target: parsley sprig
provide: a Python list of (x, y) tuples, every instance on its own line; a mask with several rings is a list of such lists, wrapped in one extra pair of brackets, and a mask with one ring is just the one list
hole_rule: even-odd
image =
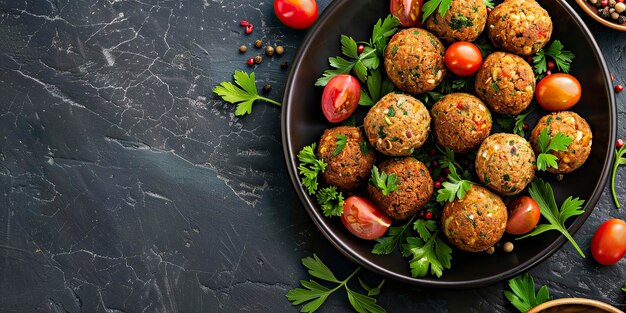
[(328, 186), (330, 187), (323, 188), (319, 190), (316, 196), (318, 203), (321, 207), (323, 213), (325, 217), (340, 216), (344, 213), (343, 212), (344, 198), (342, 192), (338, 191), (335, 186)]
[(488, 8), (489, 8), (493, 9), (495, 6), (495, 5), (493, 1), (494, 0), (484, 0), (484, 2), (487, 7)]
[[(334, 288), (329, 288), (321, 284), (314, 280), (301, 280), (300, 283), (304, 288), (296, 288), (289, 291), (286, 295), (287, 299), (294, 305), (306, 304), (301, 308), (300, 312), (316, 312), (321, 306), (330, 295), (341, 288), (345, 289), (350, 303), (355, 310), (360, 313), (386, 313), (385, 309), (377, 304), (375, 299), (370, 296), (361, 294), (349, 288), (347, 284), (361, 269), (360, 266), (354, 271), (344, 280), (340, 281), (324, 263), (314, 254), (313, 258), (309, 257), (302, 259), (302, 263), (308, 270), (309, 274), (326, 282), (336, 284)], [(365, 288), (369, 295), (374, 295), (381, 290), (382, 282), (378, 287), (369, 289)]]
[(403, 245), (403, 249), (405, 256), (414, 256), (410, 262), (411, 273), (413, 277), (423, 277), (427, 275), (430, 269), (430, 274), (440, 277), (443, 275), (443, 270), (451, 267), (451, 258), (452, 249), (438, 236), (439, 230), (435, 221), (431, 220), (417, 220), (414, 226), (418, 233), (418, 237), (408, 237), (406, 240), (407, 243)]
[(338, 155), (342, 152), (345, 147), (347, 143), (347, 136), (344, 134), (338, 134), (336, 137), (337, 141), (336, 143), (336, 147), (332, 153), (333, 156), (337, 156)]
[(452, 0), (429, 0), (423, 4), (422, 22), (423, 22), (438, 9), (438, 12), (442, 18), (446, 14), (452, 4)]
[[(374, 26), (371, 39), (367, 42), (363, 42), (364, 48), (363, 52), (359, 54), (357, 49), (358, 45), (356, 41), (351, 37), (344, 35), (341, 36), (342, 53), (346, 58), (339, 56), (329, 58), (329, 64), (333, 69), (324, 71), (323, 75), (315, 83), (316, 86), (325, 86), (331, 78), (337, 75), (353, 72), (362, 82), (366, 82), (368, 78), (368, 70), (375, 70), (379, 67), (385, 48), (390, 37), (396, 32), (397, 28), (400, 24), (399, 20), (392, 15), (388, 15), (384, 20), (380, 19)], [(372, 100), (377, 101), (380, 99), (373, 99)]]
[(397, 190), (400, 184), (400, 183), (397, 179), (397, 175), (392, 173), (388, 175), (384, 172), (379, 170), (377, 166), (373, 166), (371, 173), (370, 182), (376, 187), (381, 190), (383, 196), (386, 196), (393, 192)]
[(386, 233), (386, 236), (382, 237), (376, 239), (376, 243), (373, 248), (371, 252), (375, 254), (383, 254), (385, 255), (390, 254), (402, 245), (411, 234), (411, 228), (410, 226), (415, 218), (414, 215), (405, 225), (396, 227), (389, 227)]
[(569, 73), (571, 63), (575, 56), (571, 51), (565, 50), (563, 44), (558, 40), (554, 40), (551, 44), (547, 49), (541, 49), (533, 56), (534, 70), (536, 75), (536, 79), (540, 79), (544, 77), (547, 71), (547, 56), (551, 57), (554, 61), (556, 65), (559, 70), (565, 73)]
[(317, 178), (320, 173), (323, 173), (327, 165), (323, 159), (319, 159), (316, 157), (314, 152), (318, 144), (314, 143), (304, 147), (298, 154), (298, 158), (300, 162), (298, 167), (301, 177), (302, 181), (302, 185), (307, 188), (307, 192), (311, 195), (315, 194), (318, 188), (318, 183)]
[(466, 193), (471, 187), (472, 182), (468, 180), (462, 178), (458, 175), (455, 165), (451, 164), (447, 167), (450, 169), (450, 173), (448, 175), (448, 181), (444, 182), (442, 185), (443, 188), (438, 191), (437, 197), (437, 201), (440, 203), (451, 202), (455, 200), (455, 198), (462, 199), (464, 198)]
[(496, 122), (505, 130), (511, 132), (525, 138), (524, 126), (526, 117), (534, 111), (534, 107), (526, 112), (513, 117), (509, 116), (500, 116), (496, 117)]
[(236, 116), (241, 116), (252, 113), (252, 106), (255, 101), (259, 100), (268, 102), (281, 107), (281, 103), (259, 95), (256, 86), (255, 74), (253, 73), (248, 74), (243, 71), (235, 71), (233, 76), (234, 78), (235, 84), (228, 82), (223, 82), (214, 88), (213, 92), (220, 96), (224, 100), (233, 104), (238, 104), (235, 113)]
[(620, 204), (616, 194), (615, 187), (615, 182), (616, 178), (617, 170), (620, 165), (626, 165), (626, 145), (620, 148), (620, 149), (616, 151), (616, 153), (612, 174), (611, 185), (611, 189), (614, 201), (618, 209), (620, 208)]
[(559, 133), (555, 134), (551, 140), (549, 133), (548, 128), (544, 128), (539, 134), (537, 143), (540, 151), (540, 153), (537, 157), (537, 168), (541, 171), (546, 171), (547, 167), (558, 168), (557, 157), (550, 153), (550, 151), (567, 151), (568, 146), (573, 142), (573, 138), (569, 136)]
[(535, 236), (547, 231), (554, 230), (558, 231), (564, 235), (570, 242), (582, 257), (585, 258), (585, 255), (567, 230), (565, 223), (571, 217), (583, 214), (582, 206), (585, 200), (580, 200), (578, 197), (574, 198), (570, 196), (562, 203), (560, 209), (557, 206), (552, 187), (541, 179), (537, 177), (531, 184), (529, 191), (530, 196), (536, 201), (540, 208), (541, 215), (548, 221), (548, 224), (540, 224), (530, 233), (516, 239), (518, 240), (532, 236)]
[(360, 105), (368, 106), (372, 106), (385, 95), (393, 91), (395, 87), (391, 81), (386, 78), (383, 81), (380, 67), (378, 69), (371, 71), (371, 75), (367, 77), (366, 88), (362, 88), (361, 92), (361, 96), (359, 102)]
[(547, 286), (544, 285), (540, 287), (539, 291), (535, 294), (535, 286), (533, 277), (528, 274), (524, 274), (523, 276), (519, 276), (509, 280), (508, 284), (512, 291), (504, 291), (504, 295), (511, 303), (516, 308), (521, 312), (524, 313), (541, 304), (550, 300), (551, 300)]

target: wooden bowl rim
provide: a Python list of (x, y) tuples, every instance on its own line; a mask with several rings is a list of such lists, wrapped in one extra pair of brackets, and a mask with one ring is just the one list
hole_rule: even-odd
[(593, 307), (605, 310), (606, 312), (615, 313), (624, 313), (624, 312), (610, 305), (600, 301), (583, 298), (565, 298), (561, 299), (558, 299), (546, 302), (534, 308), (526, 313), (538, 313), (544, 310), (564, 305), (579, 304)]
[(587, 6), (586, 0), (576, 0), (577, 4), (590, 16), (597, 21), (604, 25), (613, 29), (626, 32), (626, 25), (622, 25), (615, 23), (609, 21), (601, 17)]

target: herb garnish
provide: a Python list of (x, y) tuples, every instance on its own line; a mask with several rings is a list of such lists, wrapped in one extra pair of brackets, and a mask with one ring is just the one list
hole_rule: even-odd
[(494, 0), (484, 0), (484, 2), (487, 7), (488, 8), (492, 8), (492, 10), (495, 6), (494, 2), (492, 1)]
[(495, 118), (496, 122), (505, 130), (511, 132), (525, 138), (524, 126), (526, 117), (535, 110), (533, 108), (524, 113), (518, 115), (514, 117), (506, 116), (499, 116)]
[[(340, 56), (329, 58), (329, 64), (334, 69), (324, 71), (323, 76), (318, 79), (315, 84), (317, 86), (325, 86), (332, 77), (342, 74), (349, 74), (352, 70), (363, 83), (368, 80), (367, 70), (376, 70), (379, 66), (381, 62), (381, 58), (384, 54), (384, 50), (390, 37), (396, 32), (397, 28), (400, 24), (399, 20), (392, 15), (388, 15), (384, 20), (380, 19), (374, 26), (371, 38), (369, 42), (363, 42), (364, 48), (363, 52), (358, 54), (357, 43), (352, 37), (341, 35), (342, 54), (350, 59), (346, 59)], [(371, 98), (375, 102), (379, 100)]]
[(626, 150), (626, 145), (625, 145), (620, 148), (620, 149), (616, 151), (616, 154), (613, 169), (611, 183), (611, 189), (614, 201), (618, 209), (620, 208), (620, 204), (617, 198), (616, 192), (615, 189), (615, 182), (617, 170), (620, 165), (626, 165), (626, 156), (625, 158)]
[(371, 174), (370, 182), (382, 192), (383, 196), (386, 196), (393, 192), (397, 190), (400, 184), (397, 180), (397, 175), (392, 173), (388, 175), (384, 172), (379, 172), (378, 166), (373, 166)]
[(621, 289), (622, 292), (626, 293), (626, 283), (624, 283), (624, 285)]
[(361, 91), (361, 96), (359, 101), (359, 105), (369, 106), (373, 106), (381, 98), (394, 90), (395, 87), (392, 82), (388, 79), (382, 79), (381, 69), (379, 68), (375, 70), (372, 70), (371, 75), (367, 77), (366, 85), (367, 89), (363, 87)]
[(568, 146), (574, 141), (571, 137), (558, 132), (551, 140), (548, 130), (548, 128), (544, 128), (540, 133), (538, 137), (538, 145), (540, 153), (537, 157), (537, 168), (541, 171), (545, 171), (549, 167), (553, 168), (558, 169), (557, 157), (550, 153), (550, 151), (567, 151)]
[(504, 291), (504, 295), (511, 303), (516, 308), (521, 312), (524, 313), (541, 304), (550, 300), (551, 298), (547, 286), (543, 285), (535, 295), (535, 286), (533, 277), (528, 274), (524, 274), (523, 276), (519, 276), (509, 280), (508, 284), (512, 291)]
[(323, 159), (319, 159), (316, 157), (314, 152), (318, 144), (314, 143), (304, 147), (298, 154), (298, 158), (300, 162), (298, 167), (301, 177), (302, 181), (302, 185), (306, 187), (309, 195), (315, 194), (318, 188), (317, 176), (321, 173), (323, 173), (327, 165)]
[(423, 4), (422, 22), (423, 22), (438, 9), (438, 12), (442, 18), (446, 14), (452, 4), (452, 0), (429, 0)]
[(452, 249), (443, 241), (438, 237), (439, 229), (435, 221), (418, 220), (415, 224), (415, 228), (418, 232), (419, 237), (409, 237), (405, 240), (408, 242), (402, 247), (406, 257), (412, 255), (413, 259), (410, 262), (411, 273), (413, 277), (422, 277), (426, 276), (430, 267), (430, 273), (438, 277), (442, 276), (444, 268), (448, 270), (451, 266), (451, 258)]
[(379, 293), (383, 283), (378, 286), (379, 287), (367, 289), (361, 281), (361, 284), (366, 290), (370, 296), (367, 296), (350, 289), (346, 284), (362, 269), (359, 267), (343, 281), (338, 280), (329, 268), (314, 254), (313, 258), (309, 257), (302, 259), (302, 264), (307, 268), (310, 275), (331, 283), (338, 284), (331, 289), (313, 280), (301, 280), (300, 283), (304, 288), (296, 288), (289, 291), (286, 295), (287, 299), (294, 305), (306, 304), (301, 308), (300, 312), (315, 312), (325, 301), (331, 294), (343, 287), (346, 291), (350, 303), (355, 310), (360, 313), (386, 313), (385, 309), (378, 305), (372, 295)]
[(391, 254), (396, 248), (401, 246), (405, 242), (407, 237), (411, 234), (409, 225), (410, 226), (415, 218), (415, 214), (405, 225), (396, 227), (389, 227), (386, 233), (386, 237), (381, 237), (376, 239), (376, 243), (373, 248), (371, 252), (375, 254)]
[(338, 191), (335, 186), (331, 186), (324, 188), (320, 189), (316, 196), (318, 203), (321, 207), (323, 213), (325, 217), (340, 216), (344, 213), (343, 212), (344, 198), (342, 192)]
[(338, 134), (336, 137), (337, 141), (336, 143), (336, 147), (332, 153), (333, 156), (337, 156), (338, 155), (342, 152), (345, 147), (347, 143), (347, 136), (344, 134)]
[(233, 104), (238, 104), (235, 113), (236, 116), (242, 116), (246, 114), (251, 114), (253, 102), (257, 100), (265, 101), (276, 105), (281, 106), (281, 103), (259, 95), (256, 87), (255, 74), (253, 73), (248, 74), (243, 71), (235, 71), (234, 76), (235, 84), (228, 82), (223, 82), (214, 88), (213, 92), (220, 96), (224, 100)]
[(559, 40), (554, 40), (550, 46), (546, 50), (540, 49), (533, 57), (534, 66), (534, 70), (536, 75), (536, 79), (540, 79), (544, 77), (547, 70), (547, 63), (546, 56), (549, 56), (554, 59), (556, 65), (559, 70), (565, 73), (569, 73), (571, 63), (575, 56), (572, 52), (567, 50), (563, 50), (564, 46), (562, 44)]
[(540, 224), (530, 233), (516, 239), (518, 240), (532, 236), (535, 236), (547, 231), (554, 230), (558, 231), (564, 235), (570, 242), (582, 257), (585, 258), (585, 255), (565, 227), (565, 221), (571, 217), (583, 214), (582, 206), (585, 200), (580, 200), (578, 197), (574, 198), (570, 196), (562, 203), (560, 210), (557, 206), (552, 187), (540, 178), (535, 178), (531, 184), (529, 191), (530, 196), (536, 201), (540, 208), (541, 214), (550, 224)]
[(451, 202), (455, 200), (455, 198), (462, 199), (464, 198), (466, 193), (471, 187), (472, 182), (468, 180), (462, 179), (458, 174), (455, 167), (451, 163), (448, 167), (450, 171), (448, 175), (448, 181), (442, 183), (443, 188), (438, 191), (437, 197), (437, 201), (440, 203)]

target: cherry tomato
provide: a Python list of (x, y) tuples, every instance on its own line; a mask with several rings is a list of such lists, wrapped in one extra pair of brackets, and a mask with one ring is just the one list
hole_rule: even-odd
[(274, 11), (278, 19), (284, 24), (289, 27), (297, 29), (307, 29), (315, 22), (318, 16), (318, 6), (315, 0), (274, 0)]
[(423, 0), (391, 0), (390, 10), (392, 14), (399, 19), (402, 25), (406, 27), (416, 26), (418, 27), (422, 25), (421, 20)]
[(517, 235), (526, 234), (535, 228), (539, 221), (540, 217), (540, 209), (536, 201), (527, 196), (522, 196), (509, 204), (508, 209), (508, 213), (509, 213), (507, 225), (505, 231), (510, 234)]
[(371, 240), (378, 238), (386, 232), (392, 221), (389, 217), (384, 214), (371, 202), (365, 198), (357, 196), (351, 196), (344, 201), (344, 210), (341, 219), (345, 227), (353, 234), (362, 239)]
[(552, 74), (545, 77), (538, 83), (535, 94), (540, 106), (547, 110), (554, 111), (561, 111), (569, 109), (573, 106), (580, 100), (582, 92), (581, 86), (578, 80), (574, 77), (568, 74), (559, 73), (557, 74)]
[(612, 219), (603, 223), (597, 230), (592, 238), (591, 249), (593, 257), (597, 262), (604, 265), (608, 265), (616, 263), (626, 255), (626, 222), (618, 219)]
[(361, 96), (361, 88), (358, 79), (350, 75), (345, 74), (341, 75), (337, 75), (330, 80), (323, 91), (322, 100), (322, 109), (324, 114), (328, 120), (333, 123), (339, 122), (347, 118), (355, 111)]
[(444, 59), (447, 68), (455, 74), (464, 77), (470, 76), (476, 73), (481, 67), (483, 60), (481, 51), (477, 46), (469, 42), (455, 42), (446, 51)]

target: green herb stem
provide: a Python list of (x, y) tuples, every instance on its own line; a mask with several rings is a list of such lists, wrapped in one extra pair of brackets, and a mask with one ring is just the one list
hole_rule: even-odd
[[(615, 182), (617, 170), (620, 164), (617, 160), (614, 163), (612, 174), (612, 178), (611, 185), (612, 195), (617, 208), (620, 209), (620, 203), (617, 197), (616, 191), (615, 188)], [(616, 156), (617, 159), (619, 159), (619, 156)]]
[(274, 104), (280, 107), (281, 105), (282, 107), (282, 104), (276, 101), (262, 96), (258, 96), (258, 100), (266, 101), (266, 102)]

